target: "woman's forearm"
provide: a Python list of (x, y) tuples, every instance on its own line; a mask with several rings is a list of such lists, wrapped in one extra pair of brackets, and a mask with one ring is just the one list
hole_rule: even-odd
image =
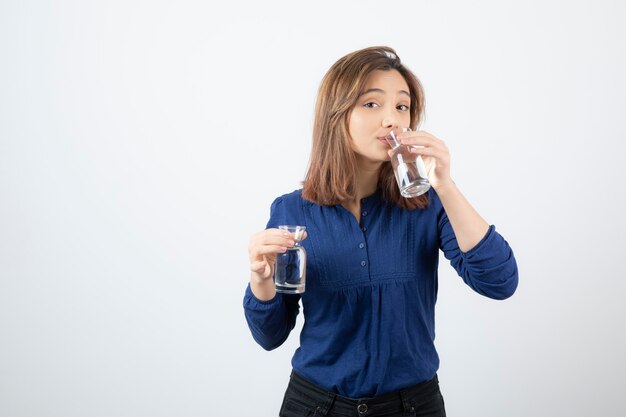
[(489, 230), (489, 225), (470, 204), (458, 188), (454, 182), (450, 181), (444, 185), (440, 186), (435, 190), (441, 201), (444, 209), (454, 232), (459, 248), (463, 252), (467, 252), (480, 242)]

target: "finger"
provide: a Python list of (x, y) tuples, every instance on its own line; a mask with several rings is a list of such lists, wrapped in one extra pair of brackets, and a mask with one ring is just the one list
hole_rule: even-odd
[(431, 156), (437, 159), (441, 159), (441, 152), (435, 149), (431, 148), (422, 148), (412, 147), (410, 150), (411, 153), (426, 156)]
[(434, 143), (442, 145), (445, 145), (445, 142), (431, 134), (427, 132), (423, 131), (418, 131), (416, 132), (410, 132), (404, 133), (399, 136), (399, 140), (404, 143), (402, 139), (412, 139), (417, 140), (422, 139), (428, 141), (425, 143)]
[(445, 145), (445, 142), (428, 132), (424, 131), (417, 131), (418, 135), (422, 135), (428, 137), (432, 139), (436, 142)]
[(257, 242), (257, 246), (268, 245), (276, 245), (290, 247), (294, 246), (295, 242), (292, 237), (282, 236), (269, 236)]
[(271, 229), (273, 233), (274, 233), (277, 235), (281, 235), (288, 236), (292, 234), (287, 230), (279, 229)]
[(251, 271), (259, 273), (261, 273), (265, 272), (266, 266), (269, 264), (265, 261), (256, 261), (251, 263), (250, 267)]
[(410, 147), (424, 148), (425, 147), (433, 150), (440, 153), (448, 153), (448, 148), (442, 143), (436, 142), (430, 139), (414, 139), (410, 141), (414, 143), (404, 142), (403, 140), (403, 144)]
[(268, 263), (265, 261), (253, 261), (250, 265), (250, 269), (255, 272), (260, 272), (264, 271), (266, 263)]
[(273, 254), (282, 253), (286, 252), (287, 248), (288, 247), (276, 245), (265, 245), (257, 248), (258, 249), (254, 252), (257, 256)]
[(289, 231), (276, 228), (268, 228), (256, 234), (259, 236), (291, 236), (290, 232)]
[(404, 145), (416, 145), (429, 146), (433, 146), (437, 144), (435, 141), (430, 138), (424, 136), (421, 136), (417, 137), (404, 137), (400, 139), (400, 143)]
[(307, 232), (304, 230), (300, 230), (297, 232), (287, 232), (287, 236), (291, 239), (293, 240), (297, 240), (301, 241), (305, 239), (307, 235)]
[(270, 279), (273, 275), (273, 271), (271, 266), (269, 263), (265, 262), (258, 265), (251, 266), (251, 271), (254, 273), (259, 274), (262, 278), (266, 279)]
[(305, 230), (302, 235), (300, 241), (301, 239), (301, 241), (306, 239), (308, 236), (308, 234)]
[(436, 138), (437, 137), (427, 131), (423, 130), (416, 130), (409, 133), (413, 133), (418, 136), (422, 135), (423, 136), (428, 136), (434, 138)]
[(249, 249), (252, 250), (252, 248), (263, 245), (270, 244), (286, 246), (293, 246), (295, 242), (293, 238), (288, 232), (282, 233), (284, 231), (280, 231), (280, 233), (277, 233), (273, 230), (269, 229), (253, 236), (249, 243)]

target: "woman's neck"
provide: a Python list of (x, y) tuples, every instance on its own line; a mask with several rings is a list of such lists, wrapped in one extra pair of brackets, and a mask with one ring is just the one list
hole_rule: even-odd
[(382, 166), (382, 162), (376, 162), (364, 160), (357, 155), (356, 189), (355, 199), (345, 202), (352, 205), (360, 204), (360, 200), (375, 193), (377, 189), (380, 170)]

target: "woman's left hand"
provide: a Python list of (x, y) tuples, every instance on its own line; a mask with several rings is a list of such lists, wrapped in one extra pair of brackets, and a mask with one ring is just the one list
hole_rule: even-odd
[[(450, 173), (450, 154), (446, 143), (426, 131), (421, 130), (419, 131), (409, 131), (401, 133), (398, 137), (403, 145), (411, 146), (410, 152), (422, 156), (429, 181), (432, 187), (436, 190), (443, 186), (453, 183)], [(422, 147), (413, 147), (413, 145), (424, 146)]]

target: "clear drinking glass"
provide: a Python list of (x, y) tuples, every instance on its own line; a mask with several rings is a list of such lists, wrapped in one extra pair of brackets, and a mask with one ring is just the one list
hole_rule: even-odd
[[(400, 191), (401, 195), (407, 198), (416, 197), (427, 192), (430, 186), (423, 160), (421, 156), (409, 152), (412, 146), (402, 145), (397, 138), (397, 132), (391, 131), (385, 138), (393, 151), (391, 158), (391, 163)], [(402, 132), (412, 131), (410, 128), (403, 128)]]
[(276, 255), (274, 279), (276, 291), (278, 292), (292, 294), (300, 294), (305, 291), (306, 271), (306, 250), (299, 244), (307, 227), (303, 226), (279, 225), (279, 229), (288, 231), (295, 243), (294, 247), (288, 248), (285, 253), (279, 253)]

